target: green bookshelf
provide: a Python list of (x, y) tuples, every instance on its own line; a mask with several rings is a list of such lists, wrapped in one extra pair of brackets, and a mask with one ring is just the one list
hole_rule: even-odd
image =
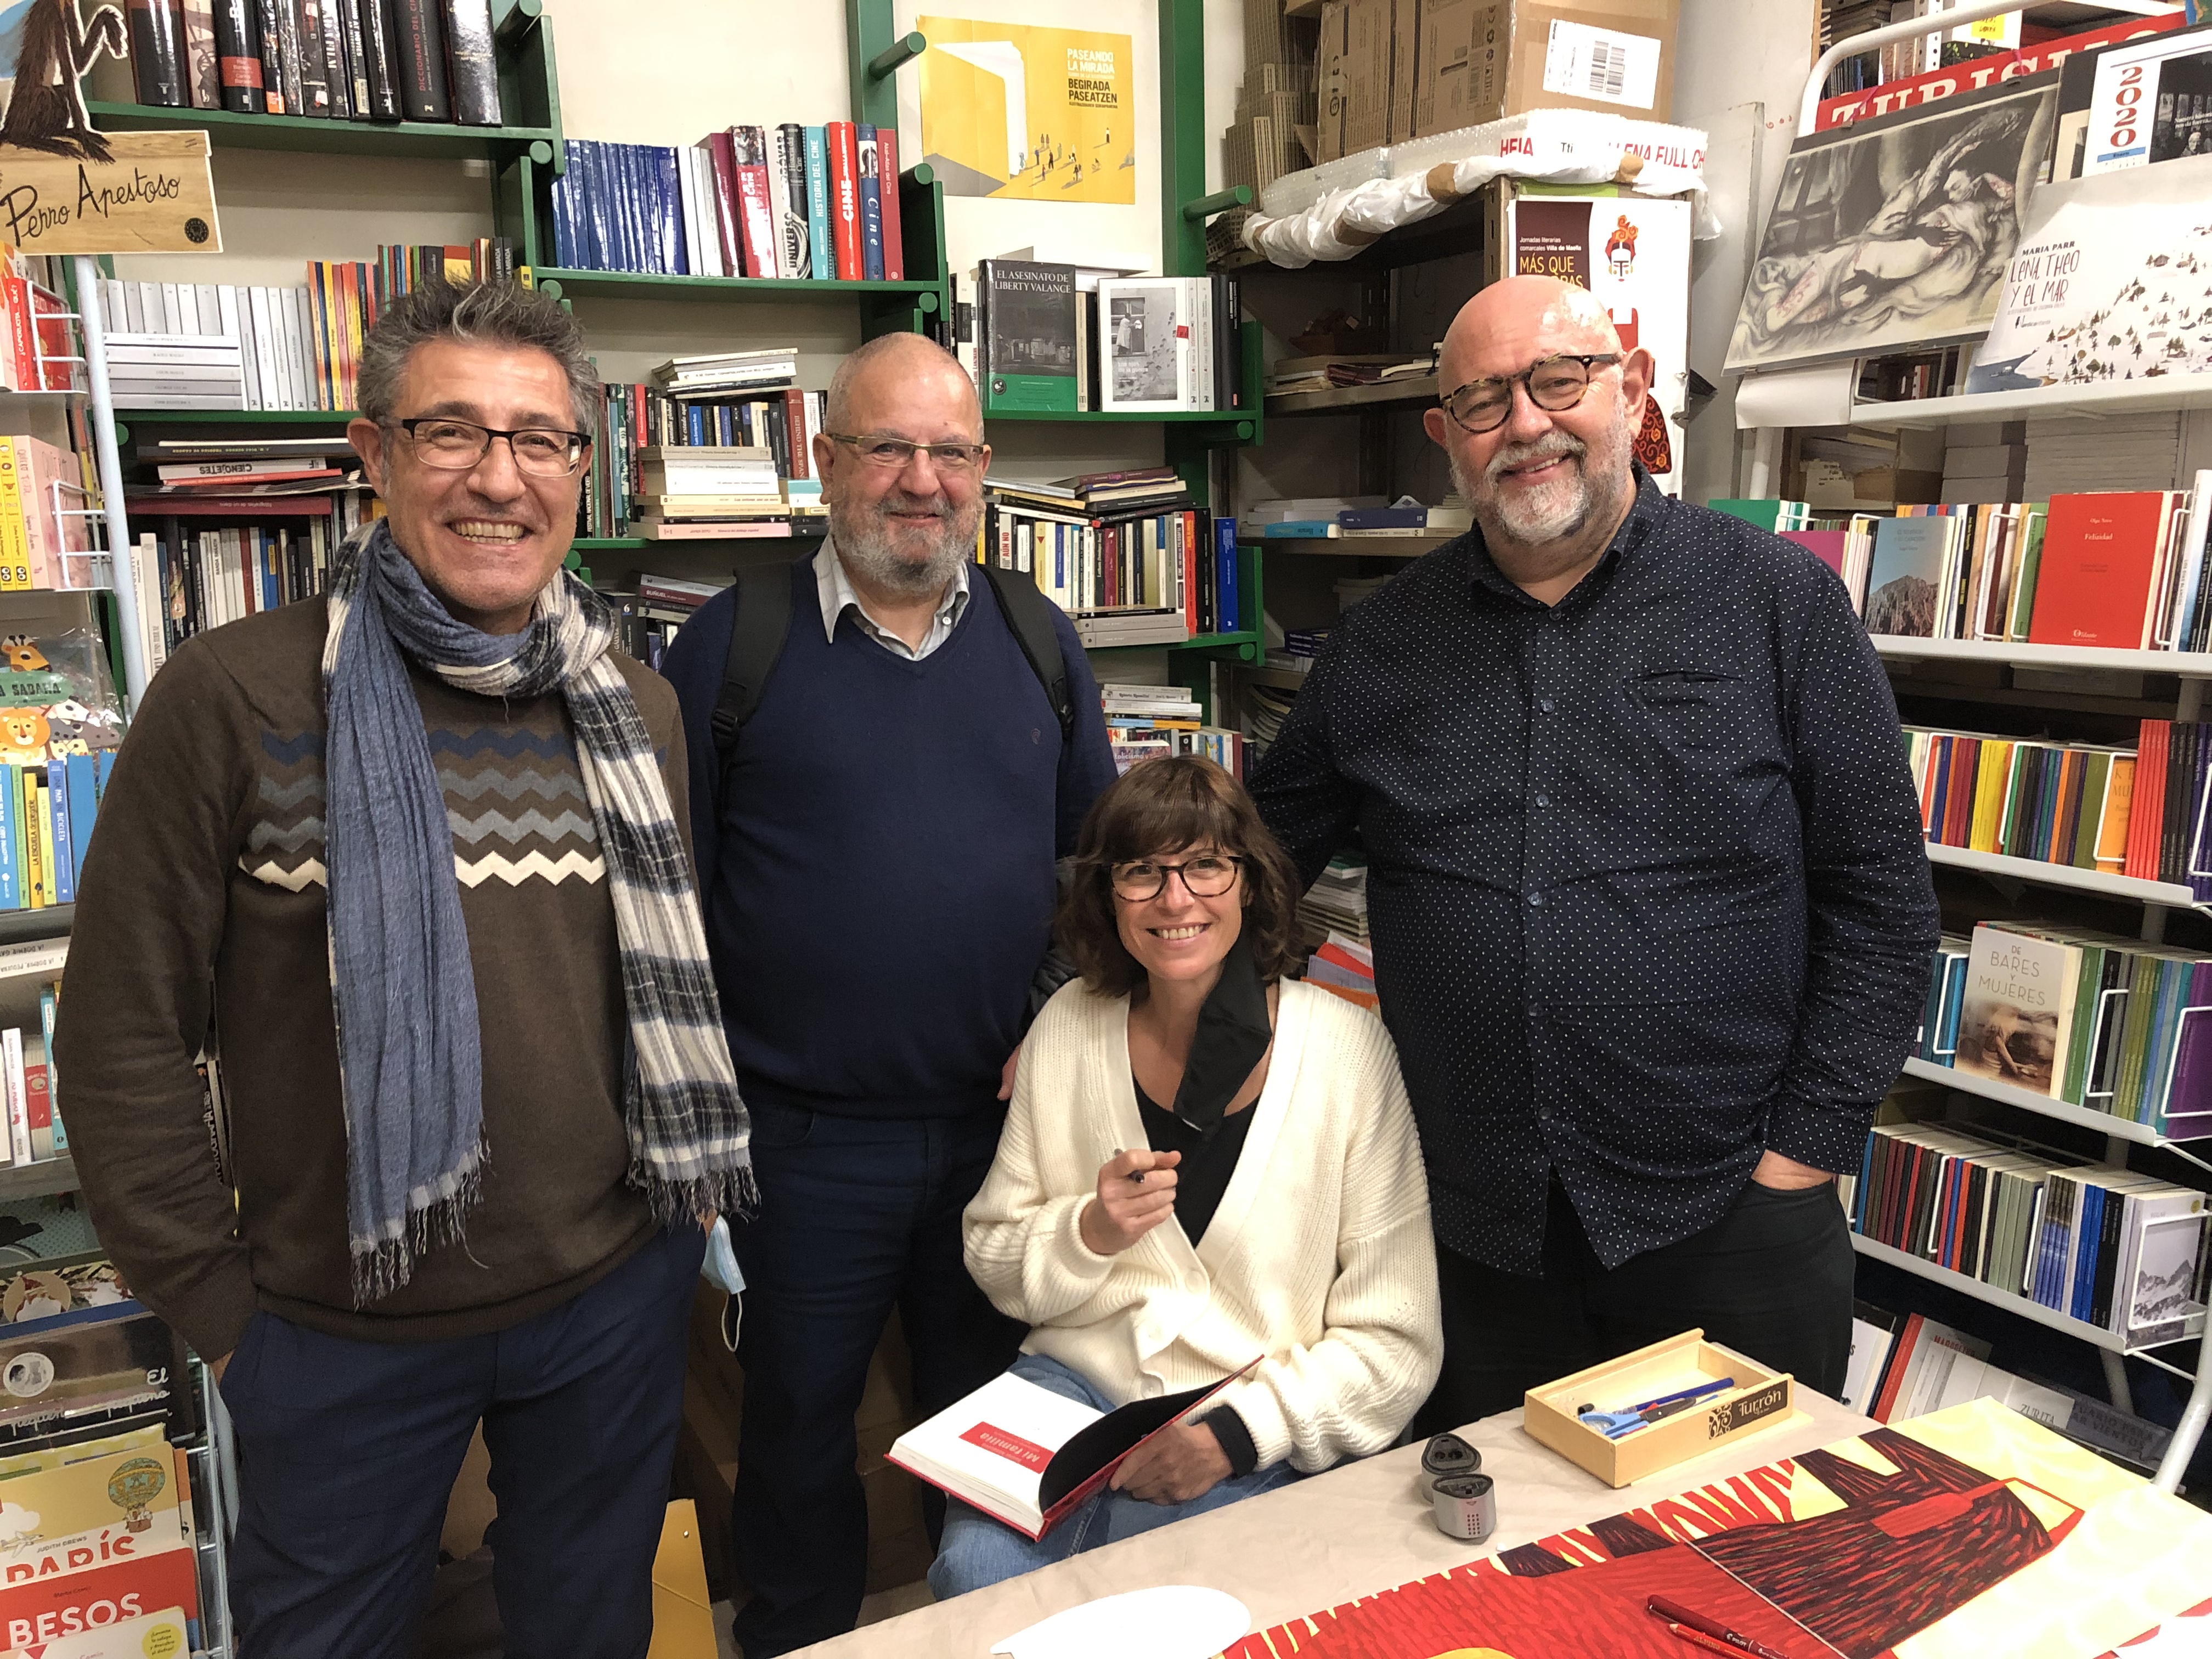
[(202, 128), (217, 148), (340, 155), (389, 155), (436, 159), (501, 159), (543, 145), (547, 163), (557, 154), (562, 136), (556, 128), (533, 126), (488, 127), (413, 122), (361, 122), (90, 100), (87, 107), (97, 128), (106, 131)]
[(942, 302), (939, 285), (929, 282), (830, 281), (716, 277), (593, 270), (540, 266), (534, 269), (537, 287), (557, 298), (585, 296), (703, 302), (813, 302), (841, 297), (891, 295), (911, 298), (922, 313), (935, 315)]

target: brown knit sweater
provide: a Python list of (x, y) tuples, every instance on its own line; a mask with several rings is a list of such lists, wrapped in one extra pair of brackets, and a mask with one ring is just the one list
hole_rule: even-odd
[[(99, 1234), (136, 1292), (210, 1359), (229, 1352), (257, 1306), (328, 1333), (384, 1340), (435, 1340), (499, 1330), (570, 1297), (616, 1267), (652, 1230), (645, 1200), (629, 1188), (620, 1073), (626, 1027), (615, 925), (601, 854), (562, 696), (507, 702), (460, 692), (418, 671), (413, 677), (449, 816), (479, 1009), (488, 1170), (465, 1242), (420, 1257), (409, 1285), (360, 1311), (352, 1307), (347, 1239), (344, 1130), (329, 975), (323, 862), (325, 605), (318, 599), (228, 625), (186, 643), (152, 684), (118, 757), (84, 865), (56, 1042), (72, 1146)], [(656, 746), (677, 823), (689, 826), (678, 706), (667, 684), (627, 658), (617, 658)], [(229, 1111), (228, 1170), (218, 1164), (193, 1064), (214, 1013)]]

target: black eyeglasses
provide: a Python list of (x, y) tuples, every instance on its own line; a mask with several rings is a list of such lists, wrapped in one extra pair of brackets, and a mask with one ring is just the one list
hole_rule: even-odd
[(555, 428), (495, 429), (447, 417), (411, 417), (391, 422), (406, 433), (422, 464), (440, 470), (463, 471), (472, 469), (484, 459), (495, 438), (507, 441), (520, 471), (537, 476), (568, 476), (574, 471), (591, 441), (586, 434)]
[(1110, 880), (1116, 896), (1129, 902), (1146, 902), (1160, 896), (1170, 874), (1179, 875), (1187, 890), (1194, 896), (1206, 897), (1223, 896), (1235, 884), (1243, 860), (1239, 855), (1206, 854), (1176, 864), (1147, 861), (1128, 861), (1111, 866)]
[(1624, 354), (1556, 355), (1540, 360), (1519, 374), (1472, 380), (1441, 396), (1439, 404), (1455, 422), (1473, 435), (1496, 430), (1509, 417), (1512, 404), (1512, 388), (1516, 382), (1524, 385), (1534, 405), (1547, 412), (1563, 412), (1577, 405), (1586, 394), (1593, 369), (1620, 363)]
[(888, 471), (902, 471), (919, 452), (927, 454), (939, 471), (963, 475), (975, 470), (989, 453), (988, 445), (960, 443), (923, 444), (882, 434), (849, 434), (825, 433), (832, 441), (853, 446), (865, 463)]

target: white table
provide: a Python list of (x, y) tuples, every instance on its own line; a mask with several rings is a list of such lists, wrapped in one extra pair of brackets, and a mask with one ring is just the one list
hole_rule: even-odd
[(1793, 1415), (1722, 1449), (1615, 1490), (1527, 1436), (1517, 1408), (1460, 1431), (1481, 1451), (1483, 1470), (1497, 1481), (1498, 1528), (1484, 1546), (1472, 1547), (1439, 1534), (1416, 1486), (1421, 1447), (1401, 1448), (1173, 1526), (1164, 1527), (945, 1603), (932, 1605), (802, 1650), (811, 1659), (984, 1659), (994, 1644), (1045, 1616), (1100, 1596), (1166, 1583), (1211, 1586), (1237, 1596), (1248, 1607), (1255, 1631), (1750, 1468), (1847, 1438), (1876, 1425), (1848, 1407), (1800, 1387)]

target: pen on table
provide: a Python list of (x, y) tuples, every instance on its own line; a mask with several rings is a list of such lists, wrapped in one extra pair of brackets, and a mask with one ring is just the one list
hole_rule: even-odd
[(1737, 1659), (1740, 1650), (1724, 1642), (1706, 1635), (1682, 1623), (1670, 1621), (1666, 1625), (1670, 1632), (1680, 1640), (1704, 1650)]
[(1724, 1645), (1724, 1650), (1754, 1656), (1754, 1659), (1787, 1659), (1787, 1656), (1665, 1596), (1655, 1594), (1648, 1598), (1646, 1611), (1676, 1626), (1685, 1626)]

